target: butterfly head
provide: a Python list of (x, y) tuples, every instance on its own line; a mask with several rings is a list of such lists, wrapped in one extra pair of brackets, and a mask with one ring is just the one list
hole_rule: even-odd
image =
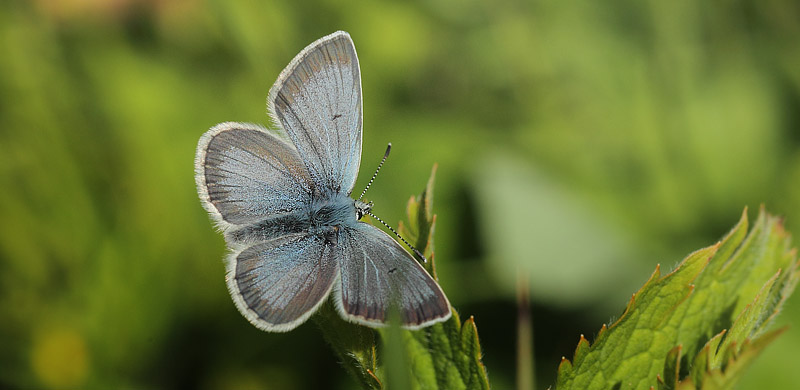
[(356, 209), (357, 219), (359, 220), (365, 215), (369, 214), (374, 204), (372, 201), (371, 201), (367, 203), (360, 200), (354, 200), (354, 204)]

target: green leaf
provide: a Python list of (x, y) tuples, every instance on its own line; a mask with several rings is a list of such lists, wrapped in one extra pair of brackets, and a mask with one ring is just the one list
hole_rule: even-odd
[[(489, 389), (488, 379), (485, 368), (481, 361), (481, 350), (474, 318), (471, 317), (462, 323), (457, 312), (453, 309), (453, 316), (446, 321), (417, 331), (402, 330), (408, 377), (411, 381), (411, 389)], [(387, 342), (389, 329), (380, 332)], [(388, 388), (399, 388), (392, 383)]]
[[(785, 327), (777, 330), (769, 332), (751, 341), (745, 341), (737, 356), (728, 361), (725, 368), (717, 367), (711, 368), (707, 366), (702, 366), (707, 369), (703, 372), (699, 370), (693, 370), (694, 376), (681, 382), (674, 388), (681, 390), (693, 390), (699, 388), (706, 390), (724, 389), (728, 389), (732, 387), (743, 371), (761, 352), (768, 345), (787, 329)], [(695, 385), (695, 380), (702, 384), (699, 387)]]
[(631, 299), (622, 316), (610, 327), (602, 329), (593, 345), (587, 346), (581, 340), (572, 363), (565, 359), (560, 364), (556, 387), (560, 389), (634, 389), (654, 387), (661, 389), (693, 389), (697, 383), (703, 389), (729, 388), (743, 370), (781, 331), (765, 331), (795, 287), (800, 274), (795, 250), (790, 249), (790, 238), (778, 218), (767, 214), (762, 207), (752, 230), (747, 234), (748, 221), (746, 209), (739, 222), (721, 242), (690, 254), (673, 272), (661, 278), (659, 267), (645, 284)]
[(375, 332), (373, 329), (345, 321), (336, 310), (333, 302), (329, 299), (312, 318), (321, 330), (323, 336), (348, 372), (363, 388), (376, 390), (382, 388), (382, 384), (379, 378), (378, 370)]
[[(481, 361), (481, 351), (476, 324), (472, 316), (462, 323), (457, 312), (452, 308), (452, 317), (446, 321), (415, 331), (402, 330), (392, 327), (379, 331), (388, 349), (402, 349), (407, 367), (386, 368), (386, 372), (399, 371), (408, 373), (411, 389), (488, 389), (489, 385), (485, 367)], [(426, 187), (420, 195), (409, 200), (407, 210), (409, 225), (399, 224), (398, 229), (401, 235), (413, 243), (429, 260), (423, 265), (436, 280), (433, 238), (436, 217), (432, 212), (433, 190), (436, 166), (434, 166)], [(393, 332), (401, 332), (403, 345), (399, 346)], [(390, 377), (389, 388), (403, 388)]]
[(398, 232), (410, 242), (414, 245), (415, 248), (426, 256), (430, 260), (422, 264), (425, 269), (438, 281), (433, 259), (435, 249), (434, 244), (433, 236), (435, 232), (436, 219), (436, 215), (432, 213), (434, 182), (438, 165), (434, 164), (425, 188), (420, 195), (410, 197), (407, 206), (406, 212), (408, 220), (408, 226), (402, 220), (398, 224)]

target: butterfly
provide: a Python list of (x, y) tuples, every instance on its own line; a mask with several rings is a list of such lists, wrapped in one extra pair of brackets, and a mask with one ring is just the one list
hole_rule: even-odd
[(306, 321), (331, 294), (338, 312), (345, 320), (376, 328), (387, 324), (390, 310), (398, 310), (402, 327), (416, 329), (446, 320), (452, 315), (449, 302), (438, 284), (402, 246), (384, 231), (359, 220), (371, 210), (372, 204), (350, 198), (359, 170), (362, 148), (362, 103), (360, 69), (354, 45), (348, 33), (339, 31), (315, 41), (299, 53), (281, 73), (268, 94), (268, 109), (278, 129), (274, 133), (258, 125), (230, 122), (215, 125), (200, 138), (195, 159), (195, 179), (201, 203), (223, 233), (230, 252), (226, 259), (226, 282), (236, 307), (253, 325), (265, 331), (284, 332), (295, 328)]

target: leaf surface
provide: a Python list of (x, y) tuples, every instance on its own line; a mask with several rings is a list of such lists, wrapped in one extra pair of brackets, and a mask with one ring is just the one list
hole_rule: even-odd
[(737, 225), (718, 243), (690, 254), (674, 271), (662, 277), (659, 266), (645, 284), (631, 299), (621, 317), (608, 328), (604, 325), (593, 344), (580, 340), (572, 363), (564, 358), (559, 368), (556, 389), (637, 389), (655, 387), (662, 389), (687, 388), (699, 384), (704, 388), (727, 388), (760, 351), (781, 332), (765, 332), (794, 288), (799, 277), (796, 251), (790, 248), (790, 237), (783, 228), (780, 218), (770, 215), (762, 208), (749, 234), (746, 209)]

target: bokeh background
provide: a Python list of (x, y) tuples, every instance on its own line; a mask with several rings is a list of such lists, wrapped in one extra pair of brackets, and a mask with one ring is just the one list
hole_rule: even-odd
[[(235, 309), (224, 286), (223, 243), (198, 202), (192, 174), (196, 141), (206, 129), (224, 120), (267, 124), (265, 95), (279, 73), (305, 45), (338, 29), (352, 33), (362, 68), (365, 123), (362, 173), (355, 188), (362, 189), (389, 141), (394, 151), (367, 197), (376, 202), (375, 213), (394, 224), (403, 217), (405, 201), (423, 188), (434, 162), (439, 164), (434, 208), (437, 214), (436, 257), (441, 284), (462, 316), (475, 315), (493, 388), (513, 388), (515, 371), (515, 284), (518, 272), (529, 277), (532, 298), (537, 382), (542, 386), (551, 385), (561, 356), (571, 356), (581, 333), (592, 339), (601, 325), (620, 315), (629, 297), (659, 263), (668, 270), (693, 249), (714, 243), (735, 223), (746, 205), (753, 218), (760, 204), (785, 217), (788, 230), (800, 231), (800, 3), (790, 0), (565, 2), (452, 0), (388, 1), (38, 0), (0, 2), (0, 388), (243, 388), (288, 389), (353, 387), (311, 321), (289, 334), (266, 334), (251, 326)], [(800, 387), (796, 353), (800, 346), (800, 298), (790, 300), (778, 324), (795, 324), (747, 372), (740, 389), (786, 389)]]

